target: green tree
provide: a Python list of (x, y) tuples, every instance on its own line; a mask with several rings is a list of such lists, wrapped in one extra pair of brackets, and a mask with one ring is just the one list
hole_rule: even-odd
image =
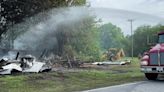
[(125, 38), (124, 37), (123, 33), (122, 33), (120, 28), (110, 23), (102, 25), (99, 29), (100, 31), (101, 43), (101, 47), (106, 50), (110, 48), (124, 48), (124, 46), (123, 42)]
[(28, 18), (39, 13), (53, 8), (62, 7), (66, 7), (72, 5), (70, 6), (78, 5), (82, 5), (86, 3), (86, 0), (1, 0), (0, 5), (0, 13), (1, 11), (0, 17), (1, 15), (0, 20), (1, 20), (0, 25), (0, 36), (1, 38), (2, 34), (5, 34), (8, 28), (12, 27), (13, 25), (24, 21), (25, 18)]
[(94, 18), (92, 17), (87, 17), (84, 19), (80, 21), (82, 22), (78, 23), (75, 23), (75, 27), (74, 28), (76, 29), (72, 30), (73, 29), (69, 30), (67, 28), (66, 32), (67, 36), (63, 36), (66, 38), (66, 43), (64, 43), (64, 44), (66, 48), (71, 47), (73, 53), (74, 52), (75, 52), (77, 57), (80, 57), (81, 59), (90, 60), (99, 60), (100, 52), (100, 41), (99, 32), (98, 28), (95, 25)]
[[(164, 26), (160, 25), (153, 26), (149, 26), (143, 25), (145, 26), (141, 26), (136, 29), (133, 36), (134, 36), (134, 56), (138, 56), (136, 55), (141, 54), (146, 51), (150, 49), (150, 48), (152, 46), (148, 45), (148, 38), (150, 39), (156, 35), (157, 37), (157, 32), (158, 34), (161, 30), (162, 32), (164, 28)], [(130, 43), (131, 39), (131, 36), (128, 36), (127, 39), (128, 45), (126, 49), (128, 52), (129, 53), (131, 53), (131, 51), (129, 47), (131, 47), (131, 41)]]

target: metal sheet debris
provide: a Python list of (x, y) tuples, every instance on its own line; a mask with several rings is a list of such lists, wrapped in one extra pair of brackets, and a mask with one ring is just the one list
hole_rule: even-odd
[(34, 62), (32, 66), (29, 68), (23, 70), (23, 72), (34, 72), (38, 73), (42, 68), (45, 63), (39, 62)]
[(126, 61), (114, 61), (116, 62), (109, 61), (99, 62), (95, 62), (91, 64), (95, 65), (125, 65), (130, 63), (132, 61), (128, 60), (124, 60)]
[(17, 60), (11, 60), (7, 58), (4, 58), (0, 60), (0, 74), (12, 74), (12, 72), (34, 72), (36, 73), (41, 72), (45, 70), (50, 70), (51, 68), (51, 66), (50, 65), (46, 65), (46, 64), (45, 62), (41, 62), (37, 61), (37, 59), (33, 56), (31, 55), (27, 55), (18, 59), (18, 55), (16, 59)]
[(22, 71), (22, 68), (19, 66), (22, 64), (17, 64), (19, 63), (15, 64), (17, 63), (12, 63), (5, 66), (2, 66), (3, 69), (12, 69), (10, 70), (14, 69), (20, 71)]

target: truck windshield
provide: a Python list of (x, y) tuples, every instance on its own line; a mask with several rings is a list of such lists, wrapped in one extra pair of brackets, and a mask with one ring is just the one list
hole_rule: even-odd
[(158, 42), (160, 43), (164, 43), (164, 35), (159, 35), (159, 39)]

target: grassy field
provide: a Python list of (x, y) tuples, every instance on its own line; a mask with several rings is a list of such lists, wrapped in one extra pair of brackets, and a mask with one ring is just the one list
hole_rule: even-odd
[(121, 66), (117, 66), (113, 67), (109, 70), (99, 69), (100, 70), (92, 69), (84, 70), (76, 72), (66, 72), (62, 73), (52, 72), (48, 73), (32, 74), (28, 74), (10, 75), (0, 76), (0, 92), (68, 92), (86, 90), (101, 87), (115, 85), (120, 84), (137, 81), (144, 80), (144, 76), (143, 73), (140, 72), (139, 65), (139, 61), (136, 59), (132, 61), (132, 64), (128, 65)]

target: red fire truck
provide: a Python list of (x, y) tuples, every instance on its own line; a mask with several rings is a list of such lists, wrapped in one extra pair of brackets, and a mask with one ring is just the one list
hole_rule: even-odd
[(150, 80), (156, 80), (158, 76), (158, 74), (160, 74), (164, 73), (164, 32), (162, 32), (158, 34), (158, 43), (154, 46), (147, 52), (144, 54), (141, 60), (141, 71), (145, 73), (145, 77)]

